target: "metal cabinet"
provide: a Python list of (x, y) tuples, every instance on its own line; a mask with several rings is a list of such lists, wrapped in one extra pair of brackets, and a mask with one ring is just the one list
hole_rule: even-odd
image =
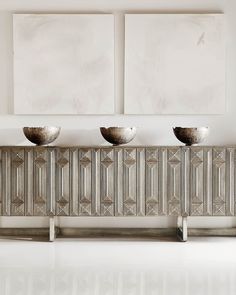
[(5, 216), (168, 216), (231, 216), (235, 215), (235, 147), (121, 147), (4, 147), (0, 147), (0, 215)]
[(234, 216), (235, 212), (235, 199), (234, 195), (235, 179), (234, 173), (235, 161), (234, 157), (235, 152), (235, 148), (219, 147), (192, 147), (190, 150), (190, 194), (189, 198), (190, 202), (190, 210), (189, 214), (193, 216)]

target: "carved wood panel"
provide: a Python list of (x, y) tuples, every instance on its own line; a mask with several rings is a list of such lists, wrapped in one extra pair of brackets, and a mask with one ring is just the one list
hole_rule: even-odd
[(146, 164), (145, 161), (146, 157), (146, 153), (145, 148), (139, 147), (141, 148), (137, 148), (137, 152), (136, 156), (137, 158), (136, 162), (137, 162), (136, 166), (137, 172), (137, 185), (136, 183), (137, 189), (137, 216), (145, 216), (146, 214), (146, 202), (145, 198), (146, 192), (145, 193), (146, 185), (146, 181), (145, 176), (146, 178), (145, 168)]
[(123, 216), (124, 208), (123, 188), (123, 149), (118, 147), (117, 147), (115, 148), (114, 149), (114, 182), (115, 180), (114, 187), (115, 209), (115, 216)]
[(217, 215), (216, 216), (220, 215), (224, 216), (226, 213), (226, 185), (225, 187), (226, 181), (226, 149), (224, 148), (213, 148), (213, 203), (213, 215)]
[(79, 215), (85, 216), (89, 216), (92, 215), (92, 194), (91, 179), (92, 175), (91, 171), (92, 163), (92, 149), (82, 148), (80, 149), (79, 150)]
[(20, 216), (24, 216), (25, 212), (25, 178), (24, 157), (25, 157), (24, 153), (24, 149), (23, 148), (21, 149), (12, 149), (11, 152), (11, 184), (10, 182), (11, 188), (11, 215)]
[(114, 195), (114, 149), (112, 148), (108, 148), (106, 149), (101, 149), (101, 215), (106, 216), (113, 216), (114, 214), (114, 202), (115, 204)]
[(158, 148), (147, 148), (146, 151), (146, 215), (158, 215), (159, 201), (159, 177), (160, 177), (158, 169), (159, 169), (159, 152)]
[(173, 147), (174, 148), (167, 148), (167, 203), (167, 214), (170, 215), (180, 215), (181, 213), (181, 150), (182, 149)]
[(67, 148), (43, 147), (1, 147), (0, 152), (0, 214), (4, 216), (15, 215), (37, 216), (54, 215), (77, 216), (146, 216), (179, 215), (208, 216), (212, 215), (235, 216), (235, 197), (235, 148), (231, 147), (134, 147), (84, 148), (77, 147)]
[(48, 150), (43, 147), (38, 147), (34, 149), (33, 163), (34, 165), (33, 170), (33, 215), (38, 216), (42, 216), (47, 215), (47, 195), (48, 191), (47, 186), (48, 177), (47, 173), (48, 163)]
[(127, 216), (135, 216), (137, 213), (137, 209), (136, 188), (136, 149), (132, 148), (125, 148), (123, 157), (124, 157), (123, 171), (124, 191), (124, 215)]
[(204, 152), (203, 148), (197, 148), (199, 147), (195, 148), (192, 148), (190, 152), (190, 215), (203, 215), (204, 191), (204, 161), (203, 156), (204, 158)]
[(56, 214), (59, 216), (67, 216), (69, 215), (70, 193), (70, 150), (67, 148), (58, 148), (56, 151)]

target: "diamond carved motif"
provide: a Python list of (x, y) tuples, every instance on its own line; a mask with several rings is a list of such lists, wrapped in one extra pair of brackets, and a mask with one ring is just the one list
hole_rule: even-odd
[(17, 207), (20, 207), (23, 203), (24, 205), (24, 201), (20, 198), (18, 196), (14, 198), (11, 202), (13, 204)]
[(44, 166), (46, 162), (46, 160), (41, 157), (37, 158), (36, 157), (35, 161), (34, 161), (38, 168), (39, 167), (40, 168)]
[(112, 216), (114, 215), (113, 208), (113, 204), (102, 204), (102, 211), (104, 216)]
[(203, 162), (203, 149), (199, 149), (201, 150), (191, 150), (191, 163), (196, 164), (200, 162), (200, 163)]
[(63, 157), (61, 158), (57, 161), (57, 164), (61, 167), (65, 167), (69, 162), (66, 158)]
[(158, 160), (158, 150), (156, 149), (147, 149), (146, 152), (146, 162), (157, 162)]
[(46, 202), (45, 203), (45, 198), (41, 196), (39, 196), (35, 198), (34, 203), (40, 206), (43, 206)]
[(80, 213), (83, 215), (87, 215), (87, 216), (91, 215), (91, 204), (85, 203), (80, 203)]
[(180, 213), (180, 202), (169, 202), (169, 208), (168, 212), (169, 210), (169, 215), (179, 215)]
[(225, 160), (225, 151), (226, 150), (222, 149), (217, 150), (219, 149), (215, 149), (213, 150), (213, 154), (214, 156), (213, 161), (217, 161), (224, 162)]
[(136, 204), (130, 203), (124, 203), (124, 209), (125, 215), (136, 215)]
[(168, 149), (168, 161), (171, 162), (179, 162), (180, 160), (180, 150), (178, 149)]
[(192, 204), (191, 209), (192, 207), (192, 211), (191, 215), (195, 215), (198, 216), (203, 215), (203, 203), (198, 203), (200, 204)]
[(58, 203), (60, 207), (64, 208), (69, 202), (69, 201), (62, 197), (63, 198), (61, 198), (56, 202)]
[(110, 166), (115, 162), (112, 161), (102, 161), (101, 163), (104, 167), (108, 168)]
[(213, 209), (214, 215), (225, 215), (225, 203), (218, 204), (214, 203), (213, 205)]
[(148, 203), (146, 206), (146, 215), (151, 216), (158, 215), (158, 204), (152, 203)]
[(18, 156), (12, 161), (13, 164), (16, 168), (21, 166), (24, 162), (24, 160)]

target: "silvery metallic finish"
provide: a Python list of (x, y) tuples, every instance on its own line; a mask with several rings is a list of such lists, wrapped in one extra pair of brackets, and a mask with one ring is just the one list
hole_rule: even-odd
[(190, 128), (174, 127), (173, 130), (176, 137), (179, 141), (183, 142), (187, 146), (195, 145), (201, 143), (208, 135), (209, 131), (208, 127), (196, 127)]
[(59, 127), (46, 126), (42, 127), (24, 127), (23, 130), (24, 134), (28, 140), (37, 145), (42, 146), (40, 145), (45, 145), (51, 143), (56, 140), (59, 135), (61, 128)]
[(104, 127), (100, 127), (100, 131), (105, 140), (114, 145), (117, 145), (126, 144), (133, 140), (136, 134), (136, 128), (134, 127), (127, 127), (129, 128), (123, 127), (110, 127), (108, 128)]
[[(235, 181), (235, 147), (180, 147), (176, 146), (170, 147), (157, 146), (145, 147), (65, 147), (0, 147), (0, 172), (1, 176), (0, 187), (0, 216), (50, 216), (50, 240), (55, 239), (59, 229), (55, 226), (56, 220), (52, 216), (179, 216), (178, 235), (181, 241), (186, 241), (188, 235), (201, 233), (206, 234), (225, 235), (235, 233), (235, 229), (220, 230), (214, 229), (188, 230), (187, 223), (187, 216), (236, 216)], [(0, 234), (12, 234), (23, 235), (25, 229), (0, 229)], [(117, 233), (129, 235), (126, 230), (116, 229)], [(86, 229), (86, 234), (92, 234), (91, 229)], [(34, 235), (33, 231), (29, 229), (28, 233)], [(78, 233), (79, 229), (74, 229), (74, 233)], [(67, 234), (72, 234), (70, 229)]]

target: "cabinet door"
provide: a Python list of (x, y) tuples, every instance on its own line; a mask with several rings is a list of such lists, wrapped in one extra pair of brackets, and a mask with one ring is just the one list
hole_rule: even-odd
[(222, 215), (222, 216), (226, 215), (226, 148), (221, 148), (215, 147), (217, 148), (213, 148), (213, 215)]
[(84, 216), (89, 216), (93, 215), (92, 208), (92, 196), (91, 181), (91, 177), (92, 149), (82, 148), (80, 149), (79, 150), (79, 215)]
[(25, 154), (23, 148), (2, 148), (0, 153), (1, 159), (1, 175), (0, 180), (1, 186), (0, 184), (1, 190), (1, 215), (7, 216), (11, 215), (12, 216), (25, 216)]
[(56, 214), (59, 216), (67, 216), (69, 215), (70, 195), (70, 150), (67, 148), (58, 148), (56, 151)]
[(174, 148), (167, 148), (167, 214), (170, 215), (180, 215), (181, 213), (181, 149), (177, 147), (172, 147)]
[(10, 212), (12, 216), (21, 216), (25, 215), (25, 158), (24, 149), (22, 148), (12, 148), (10, 154), (11, 152), (11, 177), (10, 181), (11, 185), (11, 212)]
[(11, 153), (10, 149), (4, 147), (1, 151), (1, 202), (2, 208), (1, 215), (6, 216), (10, 215), (11, 211), (11, 203), (10, 205), (11, 197)]
[(203, 148), (196, 148), (192, 147), (190, 151), (190, 215), (196, 216), (200, 216), (203, 215), (204, 192), (204, 171), (203, 164), (204, 166), (203, 157), (204, 152)]
[(158, 215), (159, 201), (159, 178), (163, 176), (161, 175), (160, 175), (158, 170), (159, 168), (159, 150), (156, 148), (146, 148), (146, 215)]
[(204, 147), (192, 147), (190, 154), (190, 215), (195, 216), (207, 216), (212, 215), (212, 148)]
[(101, 215), (106, 216), (114, 216), (114, 206), (115, 202), (114, 195), (114, 187), (115, 189), (114, 182), (114, 149), (112, 148), (107, 148), (105, 149), (101, 149), (101, 181), (101, 192), (100, 196), (101, 204)]
[(33, 167), (34, 171), (33, 172), (33, 215), (38, 216), (43, 216), (47, 215), (47, 210), (48, 190), (47, 182), (48, 180), (48, 176), (47, 171), (49, 163), (48, 162), (48, 150), (42, 147), (36, 147), (34, 150)]
[(135, 216), (137, 213), (137, 206), (136, 187), (137, 183), (136, 182), (136, 149), (132, 148), (124, 148), (123, 152), (124, 152), (123, 158), (124, 160), (123, 168), (124, 178), (124, 215), (127, 216)]
[(227, 148), (226, 151), (226, 215), (229, 216), (234, 216), (236, 212), (235, 211), (235, 182), (236, 184), (235, 179), (235, 149), (233, 148)]

